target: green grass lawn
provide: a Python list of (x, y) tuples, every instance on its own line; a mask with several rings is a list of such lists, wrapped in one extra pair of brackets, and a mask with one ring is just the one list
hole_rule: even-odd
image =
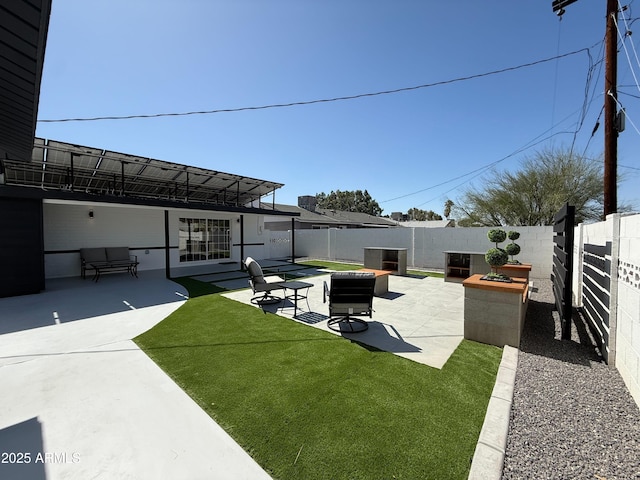
[(134, 340), (157, 363), (271, 475), (278, 479), (466, 479), (501, 357), (501, 349), (464, 340), (441, 371), (385, 352), (374, 351), (340, 337), (214, 294), (192, 298), (160, 324)]

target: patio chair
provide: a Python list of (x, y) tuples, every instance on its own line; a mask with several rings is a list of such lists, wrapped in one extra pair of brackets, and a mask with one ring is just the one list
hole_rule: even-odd
[(261, 267), (256, 260), (248, 256), (244, 262), (249, 274), (249, 284), (254, 294), (258, 294), (251, 298), (251, 303), (259, 305), (278, 303), (283, 301), (283, 297), (279, 297), (270, 293), (275, 290), (284, 290), (284, 280), (277, 276), (272, 276), (265, 278)]
[(375, 274), (371, 272), (334, 272), (330, 277), (331, 287), (324, 281), (324, 289), (323, 302), (329, 301), (329, 316), (328, 327), (335, 331), (355, 333), (364, 331), (368, 329), (368, 323), (356, 316), (367, 316), (371, 319), (373, 310), (372, 305), (375, 287)]

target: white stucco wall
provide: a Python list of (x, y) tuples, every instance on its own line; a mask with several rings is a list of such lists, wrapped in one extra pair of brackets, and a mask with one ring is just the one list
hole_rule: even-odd
[[(240, 213), (187, 209), (171, 209), (112, 204), (85, 204), (77, 202), (55, 201), (46, 201), (43, 205), (43, 223), (46, 278), (72, 277), (80, 275), (80, 261), (79, 252), (80, 248), (97, 247), (126, 246), (139, 258), (139, 271), (165, 269), (165, 210), (169, 211), (169, 238), (171, 271), (184, 267), (194, 267), (226, 261), (240, 262)], [(197, 218), (226, 219), (230, 220), (231, 236), (231, 258), (196, 262), (179, 262), (179, 221), (180, 217)], [(244, 255), (267, 259), (269, 235), (265, 233), (263, 215), (243, 214), (245, 244)], [(93, 210), (93, 218), (89, 217), (89, 210)]]
[[(100, 247), (127, 246), (132, 250), (132, 254), (138, 255), (139, 270), (164, 268), (164, 251), (158, 249), (164, 246), (164, 214), (162, 209), (139, 208), (107, 205), (103, 204), (91, 205), (76, 203), (56, 203), (44, 202), (43, 207), (43, 222), (45, 261), (45, 278), (78, 276), (80, 272), (80, 260), (78, 249), (88, 247)], [(93, 218), (89, 217), (89, 210), (93, 211)]]

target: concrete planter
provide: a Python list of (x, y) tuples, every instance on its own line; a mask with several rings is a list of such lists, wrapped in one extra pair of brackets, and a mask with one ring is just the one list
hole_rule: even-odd
[(464, 304), (464, 338), (501, 347), (508, 345), (518, 348), (525, 319), (529, 299), (528, 282), (526, 278), (514, 277), (512, 283), (493, 282), (481, 279), (482, 275), (474, 275), (463, 281), (465, 289)]
[(526, 278), (527, 282), (529, 281), (530, 272), (532, 268), (532, 264), (506, 264), (498, 268), (498, 273), (502, 273), (510, 277)]

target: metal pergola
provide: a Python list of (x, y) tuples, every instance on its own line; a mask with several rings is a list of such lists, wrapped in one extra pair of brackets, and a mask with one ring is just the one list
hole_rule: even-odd
[(177, 201), (224, 206), (244, 207), (272, 193), (284, 184), (159, 160), (55, 141), (36, 138), (31, 163), (4, 159), (2, 163), (5, 184), (88, 194)]

